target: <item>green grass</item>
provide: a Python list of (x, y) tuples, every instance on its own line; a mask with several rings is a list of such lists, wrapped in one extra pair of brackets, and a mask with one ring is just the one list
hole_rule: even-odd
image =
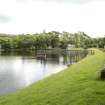
[(105, 53), (98, 50), (94, 50), (96, 51), (95, 55), (88, 55), (87, 57), (76, 64), (73, 65), (67, 69), (59, 73), (40, 81), (22, 90), (8, 96), (4, 97), (0, 100), (0, 105), (105, 105), (105, 81), (103, 81), (99, 79), (100, 71), (103, 66), (103, 64), (105, 61)]

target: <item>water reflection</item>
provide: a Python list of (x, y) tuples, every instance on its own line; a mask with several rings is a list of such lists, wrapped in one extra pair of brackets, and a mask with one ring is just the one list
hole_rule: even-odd
[(37, 54), (36, 56), (35, 53), (29, 54), (24, 54), (17, 52), (11, 53), (11, 52), (6, 53), (2, 52), (0, 58), (0, 95), (5, 95), (11, 92), (13, 92), (17, 90), (18, 89), (20, 89), (29, 85), (36, 81), (40, 80), (54, 73), (58, 72), (64, 68), (66, 68), (66, 67), (68, 63), (72, 63), (76, 62), (76, 58), (72, 56), (68, 56), (67, 54), (46, 54), (46, 58), (40, 57), (37, 58)]

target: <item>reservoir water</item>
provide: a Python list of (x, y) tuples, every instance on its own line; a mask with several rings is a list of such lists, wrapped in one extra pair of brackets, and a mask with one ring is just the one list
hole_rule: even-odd
[(30, 85), (31, 84), (46, 77), (58, 72), (62, 70), (67, 67), (68, 64), (77, 62), (78, 61), (75, 55), (72, 57), (71, 57), (67, 54), (51, 54), (44, 56), (38, 56), (38, 57), (34, 54), (22, 55), (24, 54), (13, 54), (15, 53), (5, 54), (4, 53), (0, 55), (0, 96), (6, 95), (10, 93), (23, 88)]

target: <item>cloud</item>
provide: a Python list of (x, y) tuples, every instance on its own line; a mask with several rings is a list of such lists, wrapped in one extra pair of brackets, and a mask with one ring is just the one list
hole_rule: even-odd
[[(90, 3), (88, 2), (98, 1), (96, 0), (66, 0), (69, 2), (79, 4)], [(62, 0), (62, 1), (63, 1), (64, 0)]]
[[(80, 4), (85, 4), (90, 2), (99, 1), (97, 0), (32, 0), (30, 1), (35, 1), (48, 2), (53, 2), (62, 3), (66, 3), (67, 1), (67, 3)], [(28, 0), (23, 0), (26, 1)], [(103, 0), (99, 0), (101, 1)]]
[[(79, 4), (85, 4), (93, 2), (95, 2), (100, 1), (98, 0), (16, 0), (17, 3), (27, 3), (32, 2), (30, 3), (35, 2), (46, 2), (44, 3), (48, 2), (52, 3), (50, 2), (61, 3), (66, 3), (77, 4), (81, 5)], [(100, 0), (101, 1), (105, 1), (105, 0)]]
[(11, 19), (8, 15), (0, 14), (0, 23), (6, 23), (11, 21)]
[(94, 36), (105, 35), (105, 28), (104, 30), (105, 24), (105, 16), (104, 12), (105, 8), (105, 0), (0, 0), (0, 32), (3, 33), (9, 33), (13, 34), (24, 33), (29, 33), (42, 32), (43, 29), (47, 30), (45, 31), (50, 31), (54, 30), (59, 31), (65, 31), (72, 32), (83, 31), (87, 33), (89, 35)]
[(25, 3), (30, 0), (16, 0), (17, 3)]

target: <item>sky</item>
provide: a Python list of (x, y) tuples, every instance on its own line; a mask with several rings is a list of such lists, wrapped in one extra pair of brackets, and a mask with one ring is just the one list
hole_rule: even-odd
[(82, 31), (92, 37), (103, 37), (105, 34), (105, 0), (0, 0), (0, 33), (17, 34), (30, 34), (38, 32), (42, 32), (43, 30), (50, 31), (60, 31), (58, 32), (66, 31), (72, 33), (79, 32), (77, 31)]

